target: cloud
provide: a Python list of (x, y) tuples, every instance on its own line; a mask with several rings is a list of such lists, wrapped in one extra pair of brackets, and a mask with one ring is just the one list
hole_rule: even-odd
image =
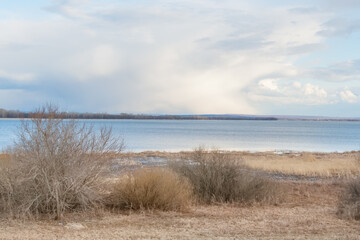
[(345, 9), (355, 9), (360, 8), (360, 2), (357, 0), (340, 0), (342, 1), (336, 0), (322, 0), (322, 7), (326, 9), (334, 10)]
[(325, 67), (311, 68), (310, 68), (306, 70), (305, 69), (304, 76), (309, 77), (320, 80), (331, 82), (359, 81), (360, 79), (360, 59), (356, 59), (354, 60), (350, 60), (342, 62), (339, 62)]
[(298, 88), (296, 89), (300, 89), (302, 86), (303, 85), (299, 82), (295, 81), (294, 83), (293, 81), (293, 87)]
[(70, 56), (67, 65), (66, 64), (67, 69), (66, 70), (80, 80), (88, 79), (94, 77), (105, 77), (110, 76), (114, 74), (121, 69), (120, 58), (120, 54), (116, 47), (109, 45), (98, 45), (91, 49)]
[(257, 36), (251, 36), (249, 37), (237, 38), (233, 39), (229, 39), (220, 41), (214, 44), (214, 48), (218, 48), (223, 49), (229, 51), (243, 50), (258, 49), (266, 46), (267, 45), (271, 44), (270, 42), (266, 42), (262, 39)]
[(357, 102), (359, 97), (357, 96), (351, 91), (347, 89), (345, 90), (340, 92), (341, 99), (346, 102), (350, 103), (354, 103)]
[(272, 79), (263, 79), (265, 80), (261, 80), (258, 84), (260, 87), (271, 90), (272, 91), (279, 91), (278, 84), (277, 86), (276, 80)]
[(91, 20), (91, 17), (82, 9), (87, 6), (86, 5), (90, 4), (90, 0), (57, 0), (51, 5), (44, 7), (44, 9), (50, 12), (62, 15), (62, 16), (74, 19)]
[(327, 97), (327, 93), (324, 89), (319, 87), (320, 86), (313, 85), (309, 83), (306, 83), (304, 87), (304, 94), (308, 96), (314, 95), (315, 96), (321, 98), (325, 98)]
[[(347, 19), (332, 28), (330, 19), (334, 19), (334, 14), (327, 14), (319, 10), (319, 6), (303, 6), (297, 7), (292, 5), (260, 7), (255, 3), (231, 0), (224, 2), (195, 0), (191, 1), (151, 1), (67, 1), (57, 1), (46, 8), (46, 20), (14, 18), (0, 20), (1, 35), (0, 78), (6, 78), (6, 89), (16, 89), (19, 99), (15, 101), (19, 108), (35, 95), (31, 102), (34, 106), (45, 99), (61, 103), (75, 111), (138, 112), (153, 113), (260, 113), (257, 106), (263, 102), (276, 103), (329, 104), (339, 100), (344, 87), (332, 89), (323, 84), (339, 81), (357, 81), (360, 67), (358, 60), (337, 63), (324, 67), (311, 67), (298, 65), (299, 60), (313, 53), (326, 50), (326, 39), (334, 36), (357, 31), (357, 25)], [(2, 98), (0, 104), (4, 107), (11, 105)]]
[(326, 22), (322, 25), (323, 29), (318, 32), (319, 35), (327, 37), (335, 36), (339, 37), (344, 36), (348, 36), (353, 33), (356, 32), (360, 31), (360, 19), (353, 19), (339, 18), (335, 18)]
[(8, 80), (12, 80), (18, 82), (27, 82), (31, 81), (35, 79), (35, 75), (31, 73), (10, 73), (6, 71), (0, 69), (0, 80), (3, 79)]
[(316, 52), (322, 50), (325, 48), (324, 44), (320, 43), (310, 43), (312, 44), (307, 44), (299, 45), (292, 47), (288, 48), (287, 50), (287, 54), (290, 55), (309, 54), (307, 53)]
[(312, 105), (329, 104), (333, 99), (329, 98), (327, 91), (325, 89), (313, 84), (309, 83), (302, 84), (296, 81), (292, 82), (288, 82), (280, 79), (275, 80), (273, 79), (266, 79), (259, 81), (258, 86), (261, 88), (257, 89), (253, 89), (253, 95), (251, 95), (251, 98), (256, 101), (270, 101), (284, 104), (299, 103), (308, 105)]
[(319, 10), (317, 8), (313, 7), (293, 7), (295, 8), (291, 8), (290, 7), (289, 12), (297, 14), (308, 14), (317, 13)]

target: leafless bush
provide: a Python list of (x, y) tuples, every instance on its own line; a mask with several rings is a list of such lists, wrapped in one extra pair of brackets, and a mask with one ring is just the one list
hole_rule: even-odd
[(187, 177), (194, 187), (194, 191), (200, 202), (208, 203), (215, 202), (234, 202), (246, 204), (256, 202), (274, 202), (278, 200), (280, 196), (278, 195), (279, 185), (275, 182), (254, 172), (243, 166), (242, 162), (235, 159), (228, 155), (216, 150), (212, 151), (207, 151), (201, 148), (195, 150), (192, 154), (182, 161), (171, 164), (172, 168), (181, 175)]
[(115, 183), (108, 198), (107, 202), (109, 207), (120, 209), (147, 210), (165, 210), (180, 211), (185, 210), (188, 208), (192, 200), (192, 191), (190, 185), (187, 180), (170, 170), (157, 167), (158, 168), (144, 168), (138, 169), (133, 172), (131, 172)]
[(122, 141), (112, 137), (111, 129), (102, 128), (98, 134), (92, 127), (70, 119), (64, 119), (58, 108), (48, 104), (34, 112), (30, 121), (24, 120), (18, 130), (18, 137), (13, 147), (7, 151), (11, 158), (11, 166), (0, 168), (0, 208), (3, 212), (16, 217), (23, 216), (38, 216), (42, 214), (47, 214), (56, 218), (61, 218), (66, 211), (70, 210), (91, 208), (101, 202), (101, 196), (99, 192), (100, 176), (108, 167), (109, 162), (122, 148)]
[(352, 180), (351, 182), (347, 184), (345, 191), (341, 194), (339, 204), (338, 211), (338, 215), (341, 217), (351, 219), (360, 220), (360, 178), (355, 179), (357, 180)]

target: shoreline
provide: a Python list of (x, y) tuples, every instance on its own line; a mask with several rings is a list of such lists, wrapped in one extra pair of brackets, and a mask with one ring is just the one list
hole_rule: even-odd
[[(265, 119), (261, 118), (257, 119), (245, 118), (246, 119), (240, 118), (223, 118), (219, 117), (219, 118), (215, 117), (211, 118), (178, 118), (180, 119), (174, 118), (163, 118), (159, 117), (161, 118), (66, 118), (64, 119), (85, 120), (100, 120), (105, 121), (107, 120), (112, 121), (117, 120), (121, 120), (152, 121), (167, 121), (165, 120), (174, 121), (290, 121), (321, 122), (360, 122), (360, 119), (356, 118), (352, 119), (353, 118), (323, 118), (325, 119), (319, 118), (320, 119), (315, 118), (311, 119), (295, 118), (287, 118)], [(31, 118), (1, 118), (0, 116), (0, 120), (31, 120)]]
[[(278, 155), (289, 154), (300, 154), (304, 153), (321, 154), (340, 154), (355, 153), (359, 153), (360, 155), (360, 150), (337, 151), (317, 151), (295, 150), (258, 150), (260, 151), (252, 150), (241, 150), (231, 149), (211, 148), (204, 148), (205, 151), (210, 151), (214, 150), (218, 151), (222, 153), (239, 154), (274, 154)], [(140, 155), (145, 154), (157, 154), (161, 155), (168, 154), (172, 154), (189, 153), (195, 150), (197, 148), (192, 148), (194, 149), (190, 149), (158, 150), (126, 150), (126, 148), (122, 154), (132, 154), (136, 155), (136, 154)]]
[[(229, 158), (237, 161), (245, 167), (250, 169), (255, 172), (265, 174), (269, 173), (271, 176), (283, 178), (290, 178), (303, 179), (303, 175), (307, 178), (315, 177), (324, 178), (348, 178), (360, 174), (360, 151), (356, 151), (340, 153), (301, 152), (295, 152), (279, 154), (272, 152), (260, 152), (254, 153), (241, 151), (218, 151), (222, 154), (227, 154)], [(173, 152), (148, 151), (139, 153), (129, 152), (121, 153), (119, 157), (116, 161), (116, 169), (121, 171), (121, 169), (132, 169), (138, 167), (143, 167), (166, 166), (171, 162), (191, 159), (193, 151)]]

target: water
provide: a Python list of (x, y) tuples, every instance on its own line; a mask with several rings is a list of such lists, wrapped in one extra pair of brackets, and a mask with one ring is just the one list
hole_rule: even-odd
[[(226, 150), (269, 151), (284, 151), (286, 150), (295, 151), (341, 152), (345, 151), (360, 150), (360, 122), (346, 122), (336, 121), (332, 122), (310, 121), (255, 121), (243, 120), (241, 121), (231, 120), (123, 120), (86, 120), (82, 121), (95, 125), (96, 130), (102, 126), (112, 126), (114, 135), (120, 136), (124, 139), (127, 151), (134, 151), (136, 152), (150, 150), (171, 151), (190, 150), (198, 146), (213, 147)], [(15, 132), (20, 124), (20, 120), (14, 119), (0, 119), (0, 150), (11, 144), (16, 138)]]

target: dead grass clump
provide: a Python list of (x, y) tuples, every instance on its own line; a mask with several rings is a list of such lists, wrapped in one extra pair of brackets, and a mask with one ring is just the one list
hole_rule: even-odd
[(107, 205), (110, 207), (118, 209), (147, 210), (151, 210), (180, 211), (188, 209), (189, 206), (192, 200), (192, 192), (190, 184), (186, 180), (171, 170), (162, 168), (142, 168), (129, 173), (115, 183), (110, 192), (111, 192), (108, 198)]
[(280, 198), (279, 190), (280, 190), (279, 184), (245, 167), (240, 161), (233, 158), (229, 155), (216, 150), (212, 151), (207, 151), (200, 148), (191, 153), (190, 159), (174, 163), (171, 165), (174, 170), (183, 176), (187, 177), (192, 184), (199, 201), (204, 203), (221, 202), (233, 202), (247, 204), (256, 202), (271, 203), (278, 201)]
[(343, 194), (341, 195), (338, 210), (338, 216), (350, 219), (360, 220), (360, 178), (356, 178), (358, 179), (354, 180), (347, 184), (346, 188)]
[(308, 152), (304, 152), (302, 155), (303, 161), (308, 162), (315, 162), (317, 159), (316, 158), (312, 153)]
[(31, 121), (23, 121), (18, 133), (18, 138), (13, 147), (8, 152), (8, 156), (11, 156), (11, 164), (7, 167), (0, 167), (0, 212), (13, 217), (36, 217), (44, 214), (58, 219), (62, 217), (65, 212), (77, 209), (88, 209), (97, 206), (101, 201), (100, 186), (101, 174), (107, 170), (109, 161), (117, 152), (121, 151), (122, 145), (121, 141), (112, 137), (110, 129), (102, 129), (98, 135), (92, 128), (85, 125), (81, 125), (74, 120), (64, 119), (62, 114), (54, 106), (48, 105), (33, 113)]

